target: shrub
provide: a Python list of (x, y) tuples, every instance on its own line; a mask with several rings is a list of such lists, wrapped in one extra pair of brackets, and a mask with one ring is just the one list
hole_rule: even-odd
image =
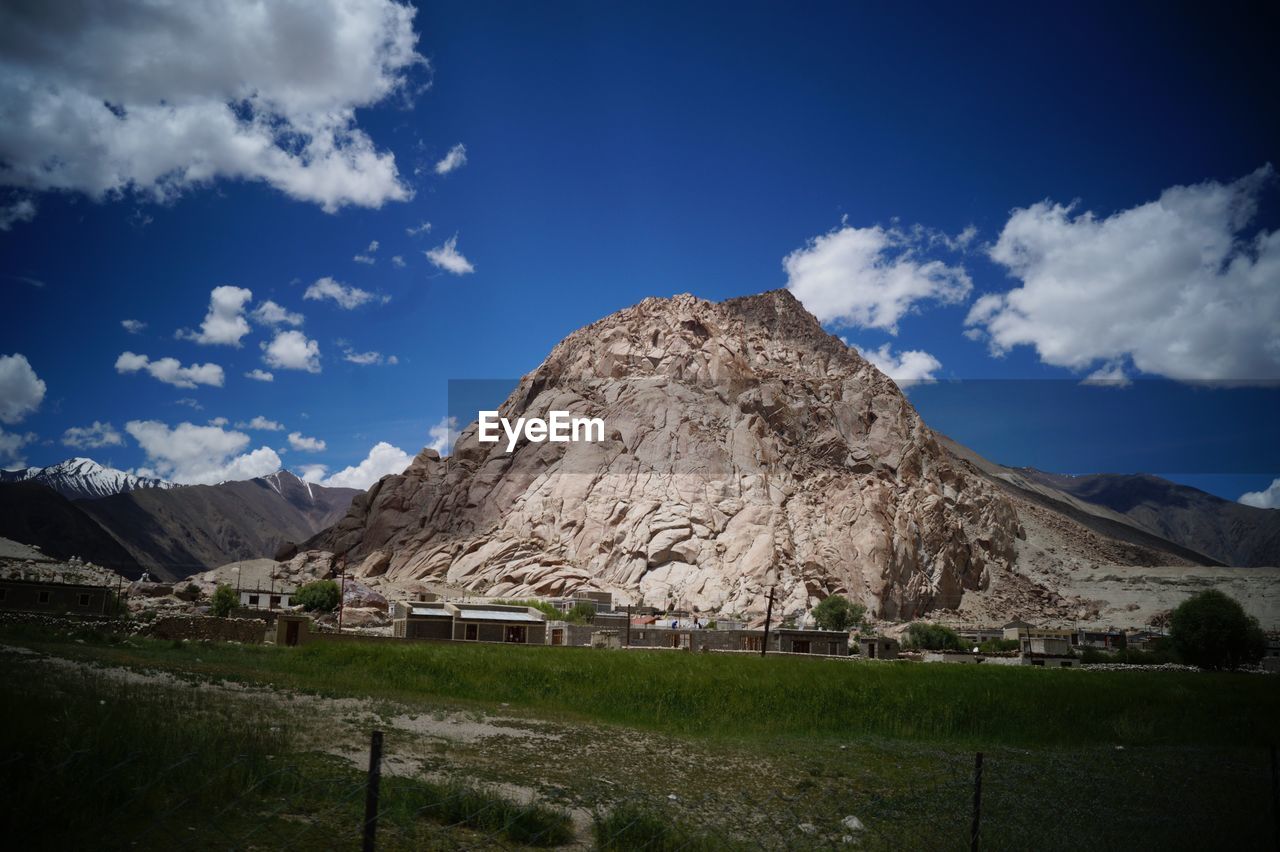
[(522, 600), (512, 599), (500, 599), (494, 602), (499, 605), (518, 606), (523, 606), (533, 608), (544, 614), (548, 620), (564, 620), (565, 616), (551, 604), (546, 601), (531, 599)]
[(231, 586), (223, 584), (217, 587), (211, 599), (211, 613), (217, 617), (227, 617), (230, 613), (239, 603), (239, 597)]
[(594, 604), (582, 602), (574, 604), (563, 616), (563, 619), (569, 623), (580, 624), (584, 624), (593, 623), (597, 610)]
[(996, 639), (982, 642), (979, 646), (979, 651), (984, 654), (995, 654), (1013, 652), (1019, 650), (1020, 644), (1018, 640), (1014, 639)]
[(338, 584), (331, 580), (318, 580), (304, 585), (292, 596), (291, 601), (308, 611), (331, 612), (338, 608), (340, 602), (341, 594)]
[(942, 625), (920, 622), (916, 622), (909, 626), (904, 643), (906, 648), (940, 651), (965, 651), (965, 646), (958, 634), (950, 628)]
[(1196, 594), (1178, 606), (1171, 615), (1171, 636), (1176, 653), (1187, 663), (1210, 669), (1234, 669), (1243, 664), (1257, 662), (1265, 654), (1266, 638), (1256, 619), (1246, 614), (1239, 603), (1220, 591), (1211, 589)]
[(594, 821), (595, 847), (603, 852), (629, 852), (642, 849), (651, 852), (710, 852), (714, 850), (733, 850), (735, 845), (709, 833), (699, 832), (659, 811), (647, 809), (634, 803), (627, 802), (617, 805), (607, 813), (595, 815)]
[(837, 594), (828, 597), (822, 601), (813, 609), (812, 614), (818, 629), (845, 632), (851, 630), (862, 622), (866, 610), (864, 605), (850, 602), (846, 597)]

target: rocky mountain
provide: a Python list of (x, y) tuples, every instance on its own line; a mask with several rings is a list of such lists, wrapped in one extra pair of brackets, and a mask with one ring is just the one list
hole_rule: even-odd
[(1090, 505), (1104, 508), (1122, 516), (1141, 529), (1208, 556), (1226, 565), (1251, 567), (1280, 566), (1280, 512), (1243, 505), (1151, 475), (1128, 475), (1106, 474), (1071, 476), (1045, 473), (1034, 469), (1019, 469), (1019, 473), (1028, 480), (1052, 487)]
[(0, 537), (39, 547), (44, 554), (59, 560), (66, 560), (77, 557), (131, 577), (137, 577), (142, 570), (135, 558), (76, 503), (36, 480), (0, 484)]
[(39, 468), (27, 468), (14, 471), (0, 471), (0, 483), (32, 481), (45, 485), (70, 500), (95, 499), (146, 488), (174, 488), (174, 484), (162, 479), (139, 477), (127, 472), (104, 466), (88, 458), (72, 458), (47, 467)]
[(214, 485), (194, 485), (165, 489), (141, 489), (76, 504), (125, 548), (139, 566), (161, 579), (171, 580), (237, 560), (273, 556), (284, 544), (309, 537), (344, 516), (358, 490), (325, 487), (305, 482), (286, 470), (269, 476)]
[(633, 601), (731, 611), (761, 611), (772, 587), (783, 610), (802, 609), (831, 593), (847, 593), (884, 618), (909, 618), (938, 607), (957, 607), (966, 591), (985, 588), (993, 570), (1008, 570), (1022, 529), (1010, 499), (946, 453), (895, 384), (821, 326), (788, 291), (775, 291), (714, 304), (688, 295), (647, 300), (569, 335), (509, 396), (499, 411), (509, 420), (561, 410), (605, 420), (605, 441), (568, 443), (523, 441), (509, 454), (504, 443), (481, 443), (474, 423), (461, 433), (448, 460), (424, 449), (403, 474), (386, 477), (355, 500), (342, 521), (302, 545), (361, 563), (357, 573), (398, 582), (446, 581), (481, 593), (508, 595), (560, 593), (580, 586), (610, 589)]

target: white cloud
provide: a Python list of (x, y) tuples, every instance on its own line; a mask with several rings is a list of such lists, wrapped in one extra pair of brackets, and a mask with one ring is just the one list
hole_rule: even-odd
[(175, 358), (167, 357), (151, 361), (148, 356), (126, 351), (119, 356), (115, 365), (117, 372), (123, 374), (144, 370), (159, 381), (181, 388), (194, 388), (200, 384), (221, 387), (225, 381), (222, 367), (214, 363), (196, 364), (185, 367)]
[(1242, 494), (1238, 499), (1239, 503), (1257, 508), (1270, 509), (1280, 509), (1280, 477), (1273, 480), (1269, 487), (1261, 491)]
[(461, 275), (474, 272), (474, 267), (456, 248), (458, 236), (456, 234), (447, 240), (440, 246), (423, 252), (432, 264), (439, 268), (456, 275)]
[(4, 61), (0, 65), (0, 183), (36, 190), (72, 190), (100, 200), (129, 192), (164, 200), (219, 178), (262, 181), (293, 198), (316, 203), (331, 212), (349, 204), (372, 207), (413, 196), (399, 178), (393, 154), (380, 150), (356, 122), (356, 111), (407, 91), (406, 73), (425, 60), (415, 52), (414, 7), (387, 0), (326, 0), (284, 4), (237, 0), (215, 3), (174, 3), (161, 9), (146, 0), (118, 0), (107, 13), (82, 4), (1, 4), (0, 17)]
[(464, 145), (460, 143), (453, 146), (441, 160), (437, 162), (434, 168), (437, 175), (446, 175), (462, 167), (467, 161), (466, 150)]
[(319, 347), (317, 341), (308, 338), (301, 332), (293, 330), (279, 332), (271, 342), (262, 344), (264, 351), (263, 361), (269, 366), (280, 369), (293, 369), (316, 373), (321, 372)]
[(406, 234), (412, 237), (416, 237), (430, 232), (432, 228), (432, 223), (424, 221), (415, 227), (406, 227)]
[(211, 291), (209, 308), (198, 333), (187, 329), (180, 329), (176, 335), (179, 339), (186, 339), (205, 345), (230, 345), (239, 347), (241, 338), (250, 332), (250, 326), (244, 315), (245, 304), (253, 297), (250, 290), (229, 285), (220, 285)]
[(358, 254), (353, 257), (353, 261), (368, 265), (372, 265), (376, 264), (376, 258), (362, 254)]
[(927, 352), (918, 350), (902, 351), (894, 355), (888, 343), (875, 350), (866, 350), (856, 347), (862, 356), (901, 387), (905, 387), (916, 383), (934, 381), (936, 372), (943, 366), (934, 356)]
[(228, 425), (229, 421), (226, 417), (219, 416), (211, 419), (208, 421), (209, 425), (220, 427)]
[(277, 326), (282, 325), (299, 326), (303, 324), (305, 319), (302, 314), (289, 311), (270, 299), (257, 305), (252, 313), (253, 319), (261, 325)]
[(1013, 212), (989, 255), (1022, 283), (1011, 291), (984, 295), (974, 303), (966, 321), (974, 335), (987, 335), (994, 355), (1023, 344), (1034, 346), (1042, 362), (1081, 371), (1103, 362), (1105, 370), (1128, 359), (1138, 371), (1180, 380), (1261, 381), (1280, 377), (1280, 231), (1246, 234), (1264, 188), (1273, 182), (1273, 168), (1266, 166), (1228, 185), (1212, 181), (1166, 189), (1158, 199), (1102, 218), (1047, 200)]
[(323, 277), (312, 284), (304, 293), (304, 300), (318, 300), (331, 299), (344, 309), (351, 310), (375, 299), (375, 295), (367, 291), (340, 283), (329, 277)]
[(371, 254), (375, 254), (379, 249), (380, 244), (378, 240), (372, 240), (366, 249), (366, 253)]
[(347, 349), (344, 354), (344, 360), (357, 365), (364, 366), (387, 364), (393, 365), (398, 363), (398, 359), (395, 356), (385, 357), (380, 353), (376, 351), (371, 351), (362, 353)]
[(448, 455), (451, 451), (454, 442), (457, 436), (457, 417), (447, 416), (428, 429), (429, 438), (428, 447), (436, 451), (442, 456)]
[(29, 444), (37, 440), (38, 436), (34, 433), (9, 433), (0, 427), (0, 464), (5, 470), (19, 469), (25, 467), (24, 448)]
[[(36, 213), (36, 206), (32, 200), (23, 198), (8, 204), (0, 206), (0, 231), (9, 231), (13, 225), (19, 222), (29, 221), (33, 219)], [(4, 172), (0, 170), (0, 176)]]
[(264, 431), (283, 431), (285, 427), (281, 423), (269, 419), (259, 415), (246, 422), (242, 421), (236, 423), (236, 429), (248, 429)]
[(321, 484), (327, 471), (326, 465), (320, 464), (308, 464), (299, 466), (297, 470), (299, 477), (304, 481), (315, 484)]
[(271, 382), (275, 379), (273, 373), (256, 368), (244, 373), (245, 377), (256, 381), (267, 382)]
[(321, 484), (331, 487), (346, 487), (366, 490), (379, 480), (382, 476), (401, 473), (412, 462), (412, 457), (402, 450), (386, 442), (379, 442), (370, 451), (367, 457), (357, 465), (348, 467), (323, 480)]
[(0, 422), (11, 424), (17, 423), (38, 408), (46, 393), (46, 384), (37, 375), (25, 356), (19, 353), (0, 357)]
[(174, 404), (182, 405), (197, 411), (203, 410), (203, 407), (196, 398), (180, 398), (174, 401)]
[(214, 484), (222, 481), (248, 479), (273, 473), (281, 467), (280, 457), (269, 447), (261, 447), (248, 453), (242, 453), (251, 441), (247, 435), (217, 426), (198, 426), (185, 421), (171, 428), (161, 421), (128, 421), (125, 428), (146, 453), (146, 467), (157, 475), (181, 484)]
[(1130, 386), (1132, 382), (1127, 373), (1123, 361), (1116, 361), (1105, 364), (1088, 375), (1080, 384), (1087, 385), (1121, 388)]
[(398, 268), (403, 268), (407, 265), (401, 255), (396, 255), (391, 258), (392, 264)]
[(76, 448), (89, 449), (123, 445), (123, 436), (108, 422), (95, 421), (88, 427), (72, 427), (67, 429), (62, 436), (62, 443), (67, 446)]
[(922, 257), (921, 252), (931, 244), (928, 232), (918, 228), (911, 231), (878, 227), (856, 228), (844, 224), (838, 229), (817, 237), (785, 257), (782, 264), (788, 276), (787, 287), (819, 321), (847, 327), (878, 328), (896, 335), (899, 321), (919, 302), (934, 301), (949, 304), (965, 301), (973, 285), (965, 269)]
[(326, 442), (318, 438), (304, 436), (299, 432), (293, 432), (288, 435), (288, 440), (290, 445), (293, 449), (308, 452), (323, 452), (326, 448)]
[(131, 319), (126, 319), (121, 321), (122, 326), (129, 334), (139, 334), (146, 329), (147, 323), (142, 321)]

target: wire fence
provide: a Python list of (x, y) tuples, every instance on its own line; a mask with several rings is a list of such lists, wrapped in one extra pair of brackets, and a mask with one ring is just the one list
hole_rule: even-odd
[(384, 773), (382, 733), (374, 731), (366, 769), (336, 760), (295, 755), (277, 765), (246, 755), (230, 758), (216, 770), (193, 774), (196, 752), (138, 774), (147, 752), (134, 750), (106, 765), (90, 750), (72, 750), (54, 762), (37, 752), (14, 752), (0, 758), (0, 777), (38, 794), (39, 808), (12, 809), (24, 800), (17, 788), (6, 791), (5, 836), (15, 849), (299, 849), (428, 850), (563, 848), (665, 852), (679, 850), (962, 849), (1280, 849), (1280, 774), (1275, 748), (1209, 752), (1190, 749), (1099, 749), (1082, 758), (1077, 752), (1002, 750), (985, 753), (938, 753), (926, 762), (897, 759), (888, 747), (874, 767), (827, 765), (825, 777), (755, 778), (745, 786), (725, 787), (719, 775), (664, 793), (629, 791), (603, 780), (573, 803), (522, 798), (501, 787), (430, 781), (423, 776)]

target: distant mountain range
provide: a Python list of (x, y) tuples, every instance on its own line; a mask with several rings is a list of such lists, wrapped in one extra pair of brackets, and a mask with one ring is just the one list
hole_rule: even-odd
[(0, 471), (0, 483), (27, 481), (45, 485), (70, 500), (95, 499), (146, 488), (170, 489), (177, 486), (163, 479), (139, 477), (130, 473), (102, 465), (90, 459), (77, 457), (43, 468), (29, 468), (13, 471)]
[(286, 470), (261, 478), (210, 485), (178, 486), (161, 480), (140, 478), (86, 459), (71, 459), (53, 466), (6, 473), (0, 484), (0, 536), (40, 547), (44, 553), (64, 559), (76, 555), (134, 578), (145, 570), (158, 579), (174, 580), (236, 560), (272, 556), (285, 544), (308, 538), (343, 517), (358, 489), (325, 487), (305, 482)]

